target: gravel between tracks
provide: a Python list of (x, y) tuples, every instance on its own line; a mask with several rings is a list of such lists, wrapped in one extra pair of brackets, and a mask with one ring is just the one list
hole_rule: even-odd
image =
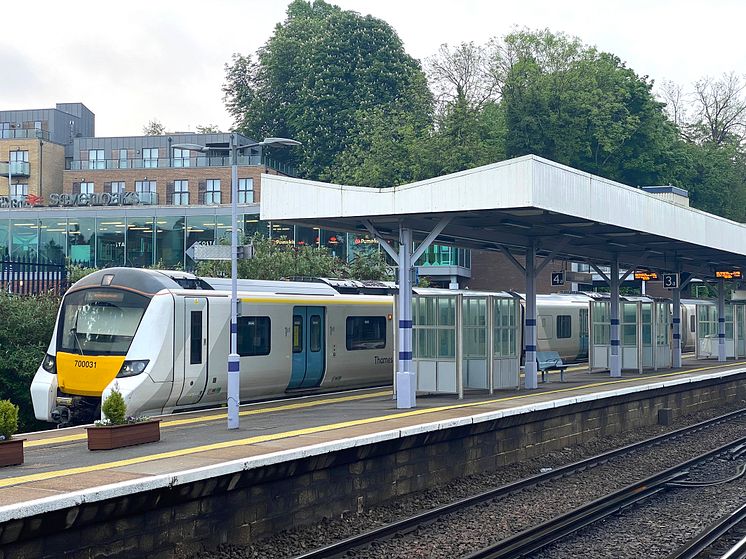
[[(474, 551), (486, 545), (546, 520), (663, 468), (671, 466), (746, 433), (743, 421), (724, 425), (686, 438), (686, 443), (672, 442), (643, 451), (632, 456), (615, 459), (612, 465), (604, 466), (487, 504), (476, 507), (466, 514), (451, 516), (428, 527), (357, 552), (354, 557), (376, 558), (455, 558)], [(325, 520), (316, 525), (287, 531), (247, 546), (224, 545), (215, 550), (196, 554), (193, 559), (270, 559), (290, 557), (370, 529), (458, 499), (538, 473), (541, 468), (561, 466), (590, 456), (743, 407), (745, 402), (736, 405), (679, 418), (670, 427), (649, 427), (549, 453), (528, 463), (519, 463), (503, 467), (491, 472), (459, 479), (441, 487), (399, 498), (357, 514)], [(654, 550), (644, 545), (644, 556), (655, 557)], [(702, 490), (681, 489), (671, 494), (694, 493)], [(719, 515), (715, 514), (701, 521), (705, 525)], [(622, 557), (617, 547), (610, 556)], [(655, 531), (654, 524), (647, 531)]]

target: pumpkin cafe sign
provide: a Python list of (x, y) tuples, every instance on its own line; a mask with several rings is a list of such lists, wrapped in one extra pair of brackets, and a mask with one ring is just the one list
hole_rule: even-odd
[(89, 194), (81, 193), (77, 194), (59, 193), (53, 193), (48, 196), (47, 204), (44, 203), (44, 198), (36, 195), (29, 195), (21, 197), (11, 196), (0, 196), (0, 208), (28, 208), (44, 206), (51, 207), (109, 206), (134, 205), (140, 205), (142, 202), (137, 192), (121, 192), (119, 193), (95, 193)]

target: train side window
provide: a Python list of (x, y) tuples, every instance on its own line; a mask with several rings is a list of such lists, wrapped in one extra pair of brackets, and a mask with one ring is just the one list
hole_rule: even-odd
[(299, 315), (293, 315), (293, 340), (292, 347), (293, 353), (301, 353), (303, 350), (303, 317)]
[(202, 363), (202, 310), (198, 311), (191, 311), (190, 316), (190, 364), (198, 364)]
[(310, 317), (309, 332), (309, 348), (311, 352), (319, 352), (321, 348), (321, 340), (322, 336), (321, 319), (320, 315), (313, 315)]
[(370, 316), (351, 316), (346, 318), (346, 346), (347, 350), (381, 349), (386, 347), (386, 317)]
[(553, 338), (553, 324), (551, 320), (552, 316), (537, 316), (537, 338), (540, 340), (547, 340)]
[(237, 351), (240, 356), (254, 356), (269, 355), (271, 348), (271, 319), (267, 316), (243, 316), (238, 318), (237, 324), (238, 328), (237, 333)]
[(556, 337), (559, 339), (566, 338), (570, 338), (572, 335), (572, 330), (571, 315), (558, 315), (556, 318)]

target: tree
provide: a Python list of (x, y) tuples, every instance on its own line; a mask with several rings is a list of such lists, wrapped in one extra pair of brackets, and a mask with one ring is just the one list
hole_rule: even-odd
[(166, 134), (165, 126), (157, 119), (151, 119), (143, 128), (143, 134), (147, 136), (155, 136), (162, 135)]
[(256, 138), (271, 136), (291, 137), (302, 142), (302, 147), (277, 152), (277, 158), (294, 165), (302, 177), (326, 180), (334, 178), (337, 157), (356, 140), (354, 133), (365, 127), (361, 122), (376, 108), (402, 110), (428, 119), (431, 100), (425, 77), (417, 61), (406, 54), (401, 41), (389, 25), (378, 19), (344, 10), (321, 1), (294, 0), (288, 7), (286, 20), (277, 26), (273, 35), (258, 52), (256, 57), (236, 55), (226, 68), (225, 97), (226, 105), (240, 131)]
[(450, 105), (460, 103), (465, 104), (474, 109), (481, 109), (487, 101), (494, 100), (498, 89), (498, 82), (491, 66), (491, 52), (485, 47), (465, 42), (452, 48), (445, 44), (441, 45), (437, 54), (427, 59), (425, 66), (431, 88), (434, 92), (436, 101), (441, 110)]
[(196, 128), (197, 133), (202, 134), (215, 134), (220, 133), (219, 125), (215, 124), (208, 124), (206, 125), (197, 125)]
[(716, 80), (707, 77), (697, 81), (694, 85), (694, 120), (689, 124), (697, 133), (695, 140), (703, 143), (708, 142), (719, 146), (725, 143), (739, 144), (743, 141), (746, 130), (746, 99), (743, 94), (746, 85), (740, 77), (733, 73), (729, 73)]

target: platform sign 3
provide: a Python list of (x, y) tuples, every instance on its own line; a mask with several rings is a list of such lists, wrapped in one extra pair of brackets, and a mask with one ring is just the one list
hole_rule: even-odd
[(553, 271), (551, 275), (551, 286), (561, 286), (565, 284), (565, 273), (562, 271), (555, 272)]
[(671, 273), (662, 275), (664, 288), (671, 289), (675, 289), (679, 287), (679, 274), (675, 273)]

